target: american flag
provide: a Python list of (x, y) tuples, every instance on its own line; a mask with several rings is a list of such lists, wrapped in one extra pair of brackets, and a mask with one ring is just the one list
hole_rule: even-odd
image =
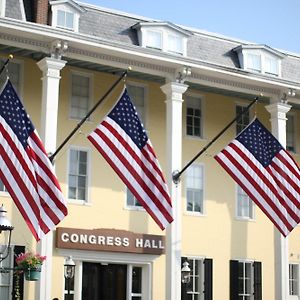
[(269, 218), (283, 235), (287, 236), (300, 221), (300, 171), (298, 166), (292, 157), (282, 146), (278, 141), (262, 124), (257, 118), (252, 123), (247, 126), (235, 139), (218, 154), (214, 157)]
[(59, 184), (54, 172), (53, 167), (47, 155), (43, 145), (39, 137), (9, 79), (3, 89), (0, 95), (0, 178), (11, 196), (37, 241), (41, 239), (44, 235), (55, 227), (67, 214), (67, 210)]
[(131, 192), (159, 226), (163, 230), (167, 225), (173, 221), (172, 212), (172, 206), (166, 183), (150, 141), (144, 129), (126, 89), (124, 89), (118, 101), (111, 111), (97, 127), (88, 137), (88, 138), (115, 171)]

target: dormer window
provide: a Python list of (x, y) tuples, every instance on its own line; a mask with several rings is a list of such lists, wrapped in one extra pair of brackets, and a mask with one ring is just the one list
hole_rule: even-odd
[(184, 30), (177, 26), (167, 22), (142, 22), (133, 26), (133, 29), (136, 29), (138, 32), (139, 45), (143, 47), (156, 49), (175, 54), (180, 55), (186, 56), (187, 46), (187, 41), (188, 37), (192, 35), (189, 31)]
[(52, 26), (58, 28), (65, 29), (77, 32), (79, 31), (79, 19), (81, 14), (85, 12), (85, 10), (79, 5), (72, 0), (57, 0), (55, 1), (50, 1), (50, 3), (52, 11)]
[(57, 26), (60, 27), (72, 30), (74, 29), (74, 15), (73, 13), (62, 10), (58, 10), (57, 13)]
[(243, 45), (233, 49), (238, 53), (238, 57), (240, 62), (241, 68), (248, 71), (276, 76), (281, 76), (281, 61), (285, 55), (276, 50), (264, 45)]
[(159, 49), (161, 50), (162, 48), (162, 32), (159, 31), (149, 30), (147, 32), (147, 38), (146, 47), (150, 48)]

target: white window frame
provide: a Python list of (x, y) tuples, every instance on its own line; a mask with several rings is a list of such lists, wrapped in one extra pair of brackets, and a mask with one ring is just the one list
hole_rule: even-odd
[(85, 115), (89, 112), (91, 105), (93, 97), (93, 88), (94, 84), (93, 79), (93, 75), (90, 73), (86, 73), (72, 70), (70, 73), (70, 84), (69, 91), (70, 89), (69, 112), (69, 118), (75, 120), (79, 120), (84, 119), (82, 118), (86, 116), (77, 116), (77, 117), (72, 115), (73, 93), (72, 85), (73, 79), (73, 75), (78, 76), (85, 77), (83, 78), (88, 78), (89, 82), (89, 96), (87, 100), (87, 110), (85, 114)]
[[(249, 294), (245, 293), (241, 294), (237, 294), (242, 297), (250, 297), (251, 300), (254, 299), (254, 269), (253, 265), (254, 261), (248, 260), (238, 260), (239, 265), (241, 263), (245, 266), (245, 264), (250, 264), (250, 268), (251, 272), (250, 276), (250, 285), (251, 289)], [(243, 268), (244, 272), (243, 273), (243, 284), (245, 287), (245, 279), (246, 281), (245, 272), (245, 268), (244, 266)], [(241, 300), (244, 300), (244, 298), (241, 298)], [(238, 277), (238, 281), (240, 278), (241, 277)], [(248, 299), (250, 298), (246, 298)]]
[[(296, 140), (297, 134), (297, 121), (296, 114), (293, 112), (288, 112), (286, 118), (287, 116), (287, 121), (288, 123), (290, 119), (288, 118), (292, 118), (293, 125), (293, 129), (292, 136), (293, 149), (288, 149), (287, 146), (289, 145), (286, 145), (287, 150), (293, 153), (297, 153), (297, 138)], [(288, 139), (288, 132), (286, 127), (286, 136)]]
[[(200, 216), (204, 216), (205, 214), (205, 168), (204, 164), (200, 163), (194, 163), (186, 170), (185, 181), (185, 187), (184, 185), (185, 193), (185, 212), (187, 215)], [(194, 210), (192, 211), (188, 210), (188, 204), (187, 189), (188, 191), (187, 182), (187, 178), (189, 170), (194, 167), (198, 167), (201, 168), (202, 176), (202, 212), (194, 211)], [(193, 188), (194, 190), (196, 189), (194, 188)]]
[[(185, 136), (189, 138), (198, 139), (204, 139), (204, 114), (205, 116), (204, 109), (204, 96), (197, 94), (190, 93), (186, 95), (185, 100)], [(198, 99), (200, 102), (199, 109), (200, 107), (200, 136), (195, 135), (191, 135), (187, 133), (187, 111), (189, 106), (188, 105), (188, 100), (189, 98)]]
[[(187, 54), (187, 43), (188, 35), (186, 35), (178, 30), (175, 29), (167, 25), (163, 24), (162, 25), (150, 26), (143, 26), (139, 27), (138, 35), (139, 39), (139, 42), (142, 47), (156, 49), (173, 54), (182, 56), (186, 56)], [(161, 34), (161, 45), (158, 47), (153, 47), (153, 45), (149, 45), (148, 42), (148, 36), (149, 32), (155, 32)], [(179, 39), (181, 44), (180, 49), (180, 51), (170, 48), (169, 41), (169, 36), (175, 37)]]
[[(56, 27), (65, 29), (73, 31), (75, 26), (74, 25), (75, 21), (75, 17), (74, 13), (69, 11), (65, 10), (58, 9), (57, 12), (57, 23)], [(59, 24), (59, 15), (62, 14), (63, 14), (63, 18), (64, 24)], [(68, 26), (67, 22), (69, 17), (70, 17), (72, 21), (72, 25), (70, 26)]]
[[(74, 293), (74, 299), (81, 300), (86, 300), (81, 298), (82, 282), (83, 266), (83, 262), (104, 263), (108, 263), (125, 264), (128, 266), (127, 271), (127, 299), (131, 299), (134, 295), (132, 295), (131, 290), (132, 278), (128, 270), (129, 266), (133, 266), (142, 267), (142, 300), (152, 300), (153, 268), (153, 264), (158, 256), (156, 255), (143, 254), (142, 256), (134, 254), (126, 253), (103, 252), (99, 251), (86, 251), (82, 250), (62, 249), (58, 249), (58, 254), (63, 257), (66, 257), (71, 255), (76, 264), (75, 271), (75, 278), (74, 284), (75, 288)], [(62, 281), (64, 277), (63, 271), (61, 275)], [(64, 300), (64, 298), (63, 292), (61, 296)], [(128, 288), (130, 283), (130, 289)]]
[[(281, 60), (277, 57), (274, 55), (269, 54), (269, 53), (264, 50), (259, 50), (255, 49), (257, 50), (244, 50), (244, 69), (257, 73), (259, 73), (273, 76), (280, 77), (281, 75)], [(259, 57), (260, 59), (260, 69), (255, 69), (249, 66), (249, 55), (254, 55)], [(273, 73), (268, 70), (267, 67), (266, 59), (271, 59), (275, 61), (276, 62), (277, 60), (277, 73)]]
[[(289, 265), (289, 299), (299, 299), (300, 295), (300, 279), (299, 281), (300, 275), (300, 267), (299, 263), (294, 263), (290, 262)], [(291, 270), (290, 268), (291, 266), (296, 267), (296, 274), (297, 278), (291, 278)], [(292, 281), (296, 283), (296, 293), (291, 294), (291, 283)]]
[[(250, 198), (242, 189), (239, 185), (236, 185), (236, 217), (238, 220), (253, 221), (255, 220), (255, 204)], [(242, 190), (244, 194), (247, 197), (249, 205), (249, 212), (251, 211), (250, 215), (251, 214), (253, 216), (248, 215), (248, 216), (243, 215), (239, 215), (238, 210), (239, 212), (239, 207), (240, 201), (239, 196), (241, 193)]]
[[(75, 204), (83, 205), (90, 204), (89, 198), (90, 190), (89, 188), (90, 184), (90, 163), (91, 159), (90, 150), (89, 148), (74, 146), (70, 146), (68, 150), (68, 157), (67, 174), (67, 178), (66, 183), (67, 181), (67, 192), (66, 190), (67, 195), (68, 203)], [(79, 151), (83, 151), (87, 153), (87, 161), (86, 188), (86, 198), (85, 200), (81, 199), (77, 199), (69, 198), (69, 184), (70, 164), (70, 156), (71, 150)]]

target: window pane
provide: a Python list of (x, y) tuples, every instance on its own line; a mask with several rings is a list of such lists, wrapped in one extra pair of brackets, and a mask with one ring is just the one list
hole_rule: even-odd
[(145, 110), (144, 106), (145, 98), (145, 88), (142, 86), (138, 86), (127, 84), (127, 88), (130, 98), (132, 101), (134, 105), (140, 119), (144, 126), (145, 120), (145, 114), (144, 110)]
[(70, 114), (72, 118), (83, 119), (81, 118), (85, 117), (88, 112), (89, 105), (90, 91), (90, 81), (89, 77), (76, 74), (72, 74), (72, 80), (71, 101), (71, 107)]
[(186, 131), (187, 135), (190, 135), (200, 137), (202, 136), (202, 130), (201, 126), (202, 122), (201, 117), (201, 99), (196, 97), (187, 97), (186, 102)]
[(183, 45), (182, 38), (178, 36), (173, 35), (169, 35), (168, 38), (168, 49), (169, 51), (181, 54), (183, 53)]
[(86, 200), (87, 188), (87, 152), (80, 150), (70, 149), (69, 160), (69, 174), (68, 178), (69, 192), (68, 197), (72, 199)]
[(287, 118), (286, 127), (286, 149), (289, 151), (295, 152), (295, 137), (294, 120), (294, 116), (289, 114), (288, 114)]
[[(249, 110), (248, 112), (244, 113), (237, 119), (236, 124), (236, 130), (237, 134), (241, 132), (242, 130), (248, 126), (250, 118), (249, 114)], [(242, 113), (246, 106), (238, 105), (236, 107), (236, 116), (240, 115)]]
[(265, 72), (270, 74), (277, 75), (278, 75), (279, 71), (278, 73), (278, 61), (275, 59), (270, 57), (266, 57), (265, 60)]
[(141, 293), (142, 291), (142, 268), (140, 267), (133, 267), (132, 272), (132, 293)]
[(248, 69), (259, 72), (261, 72), (261, 59), (260, 55), (253, 54), (249, 54), (247, 55), (248, 65)]
[(57, 25), (60, 26), (64, 27), (65, 21), (65, 12), (61, 10), (58, 10), (57, 13)]
[(146, 46), (149, 47), (158, 49), (162, 49), (162, 36), (161, 32), (148, 30), (147, 33), (147, 39)]

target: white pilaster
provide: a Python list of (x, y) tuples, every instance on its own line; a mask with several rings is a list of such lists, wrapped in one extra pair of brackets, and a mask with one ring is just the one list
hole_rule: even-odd
[[(58, 106), (59, 94), (60, 71), (65, 65), (67, 61), (47, 57), (38, 62), (37, 64), (43, 73), (42, 80), (42, 97), (41, 128), (39, 133), (44, 143), (46, 151), (49, 153), (53, 153), (56, 149), (57, 129)], [(42, 268), (41, 279), (37, 284), (36, 289), (36, 300), (50, 300), (52, 285), (52, 263), (53, 241), (53, 233), (49, 232), (38, 244), (40, 254), (48, 256)]]
[(162, 91), (166, 94), (167, 142), (167, 155), (168, 161), (166, 173), (167, 181), (169, 184), (170, 191), (173, 207), (174, 221), (166, 228), (166, 300), (181, 300), (181, 236), (182, 232), (181, 223), (181, 184), (175, 185), (172, 180), (172, 172), (176, 170), (181, 171), (182, 151), (182, 94), (187, 90), (188, 86), (182, 83), (174, 82), (170, 82), (161, 87)]
[[(289, 300), (289, 278), (288, 241), (288, 237), (285, 238), (275, 227), (275, 238), (274, 242), (275, 250), (275, 300)], [(286, 114), (291, 108), (291, 106), (285, 103), (283, 103), (278, 99), (279, 102), (273, 103), (265, 107), (272, 117), (270, 118), (272, 129), (272, 133), (279, 141), (284, 148), (286, 145)]]

